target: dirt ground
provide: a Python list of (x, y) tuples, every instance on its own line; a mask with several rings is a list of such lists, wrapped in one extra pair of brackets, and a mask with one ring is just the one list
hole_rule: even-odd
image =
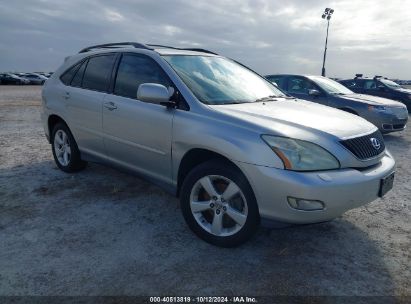
[(194, 236), (186, 226), (181, 215), (178, 200), (152, 185), (135, 177), (92, 163), (85, 171), (71, 175), (58, 170), (52, 159), (51, 149), (44, 135), (39, 115), (41, 92), (39, 87), (0, 86), (0, 295), (272, 295), (384, 295), (411, 296), (411, 258), (410, 243), (411, 221), (411, 130), (385, 136), (387, 146), (396, 158), (398, 165), (394, 189), (384, 197), (364, 207), (350, 211), (332, 222), (273, 230), (261, 229), (254, 239), (237, 249), (222, 249), (211, 246)]

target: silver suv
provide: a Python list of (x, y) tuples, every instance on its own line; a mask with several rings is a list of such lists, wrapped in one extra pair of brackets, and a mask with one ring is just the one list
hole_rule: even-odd
[(68, 58), (46, 83), (43, 89), (43, 105), (42, 118), (57, 166), (65, 172), (79, 171), (85, 167), (87, 161), (99, 162), (138, 174), (180, 197), (182, 213), (188, 225), (199, 237), (215, 245), (228, 247), (239, 245), (252, 236), (261, 222), (270, 225), (277, 222), (292, 224), (314, 223), (330, 220), (350, 209), (368, 203), (383, 195), (393, 187), (395, 160), (385, 148), (382, 136), (376, 127), (360, 117), (325, 106), (287, 96), (264, 78), (239, 63), (203, 49), (181, 49), (170, 47), (126, 42), (89, 47)]

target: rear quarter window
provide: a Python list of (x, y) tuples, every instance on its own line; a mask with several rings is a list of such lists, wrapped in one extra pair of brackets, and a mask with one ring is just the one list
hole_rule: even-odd
[(60, 79), (64, 84), (69, 86), (76, 72), (80, 65), (80, 63), (77, 64), (70, 68), (65, 72), (63, 74), (60, 78)]
[(71, 86), (76, 87), (81, 87), (84, 73), (85, 69), (87, 65), (88, 60), (85, 60), (77, 70), (74, 77), (71, 82)]

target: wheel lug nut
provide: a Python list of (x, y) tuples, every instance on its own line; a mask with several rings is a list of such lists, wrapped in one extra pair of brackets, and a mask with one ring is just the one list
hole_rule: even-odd
[(214, 206), (214, 203), (211, 203), (210, 206), (212, 208), (214, 208), (215, 204)]
[(218, 215), (220, 214), (220, 210), (218, 208), (216, 211), (217, 216)]
[(224, 205), (223, 210), (224, 211), (228, 210), (227, 209)]
[(218, 197), (214, 196), (212, 198), (214, 201), (218, 199), (216, 198)]

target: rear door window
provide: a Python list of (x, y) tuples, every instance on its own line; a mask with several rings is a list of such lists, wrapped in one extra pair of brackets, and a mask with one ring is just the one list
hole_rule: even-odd
[(145, 83), (154, 83), (163, 85), (168, 88), (171, 84), (171, 83), (168, 77), (159, 65), (152, 59), (145, 55), (129, 54), (124, 54), (119, 65), (114, 88), (114, 94), (117, 95), (136, 99), (137, 93), (139, 85)]
[(88, 64), (84, 73), (82, 85), (83, 88), (102, 92), (106, 92), (108, 91), (111, 73), (115, 57), (115, 54), (109, 54), (107, 55), (101, 55), (89, 58)]

